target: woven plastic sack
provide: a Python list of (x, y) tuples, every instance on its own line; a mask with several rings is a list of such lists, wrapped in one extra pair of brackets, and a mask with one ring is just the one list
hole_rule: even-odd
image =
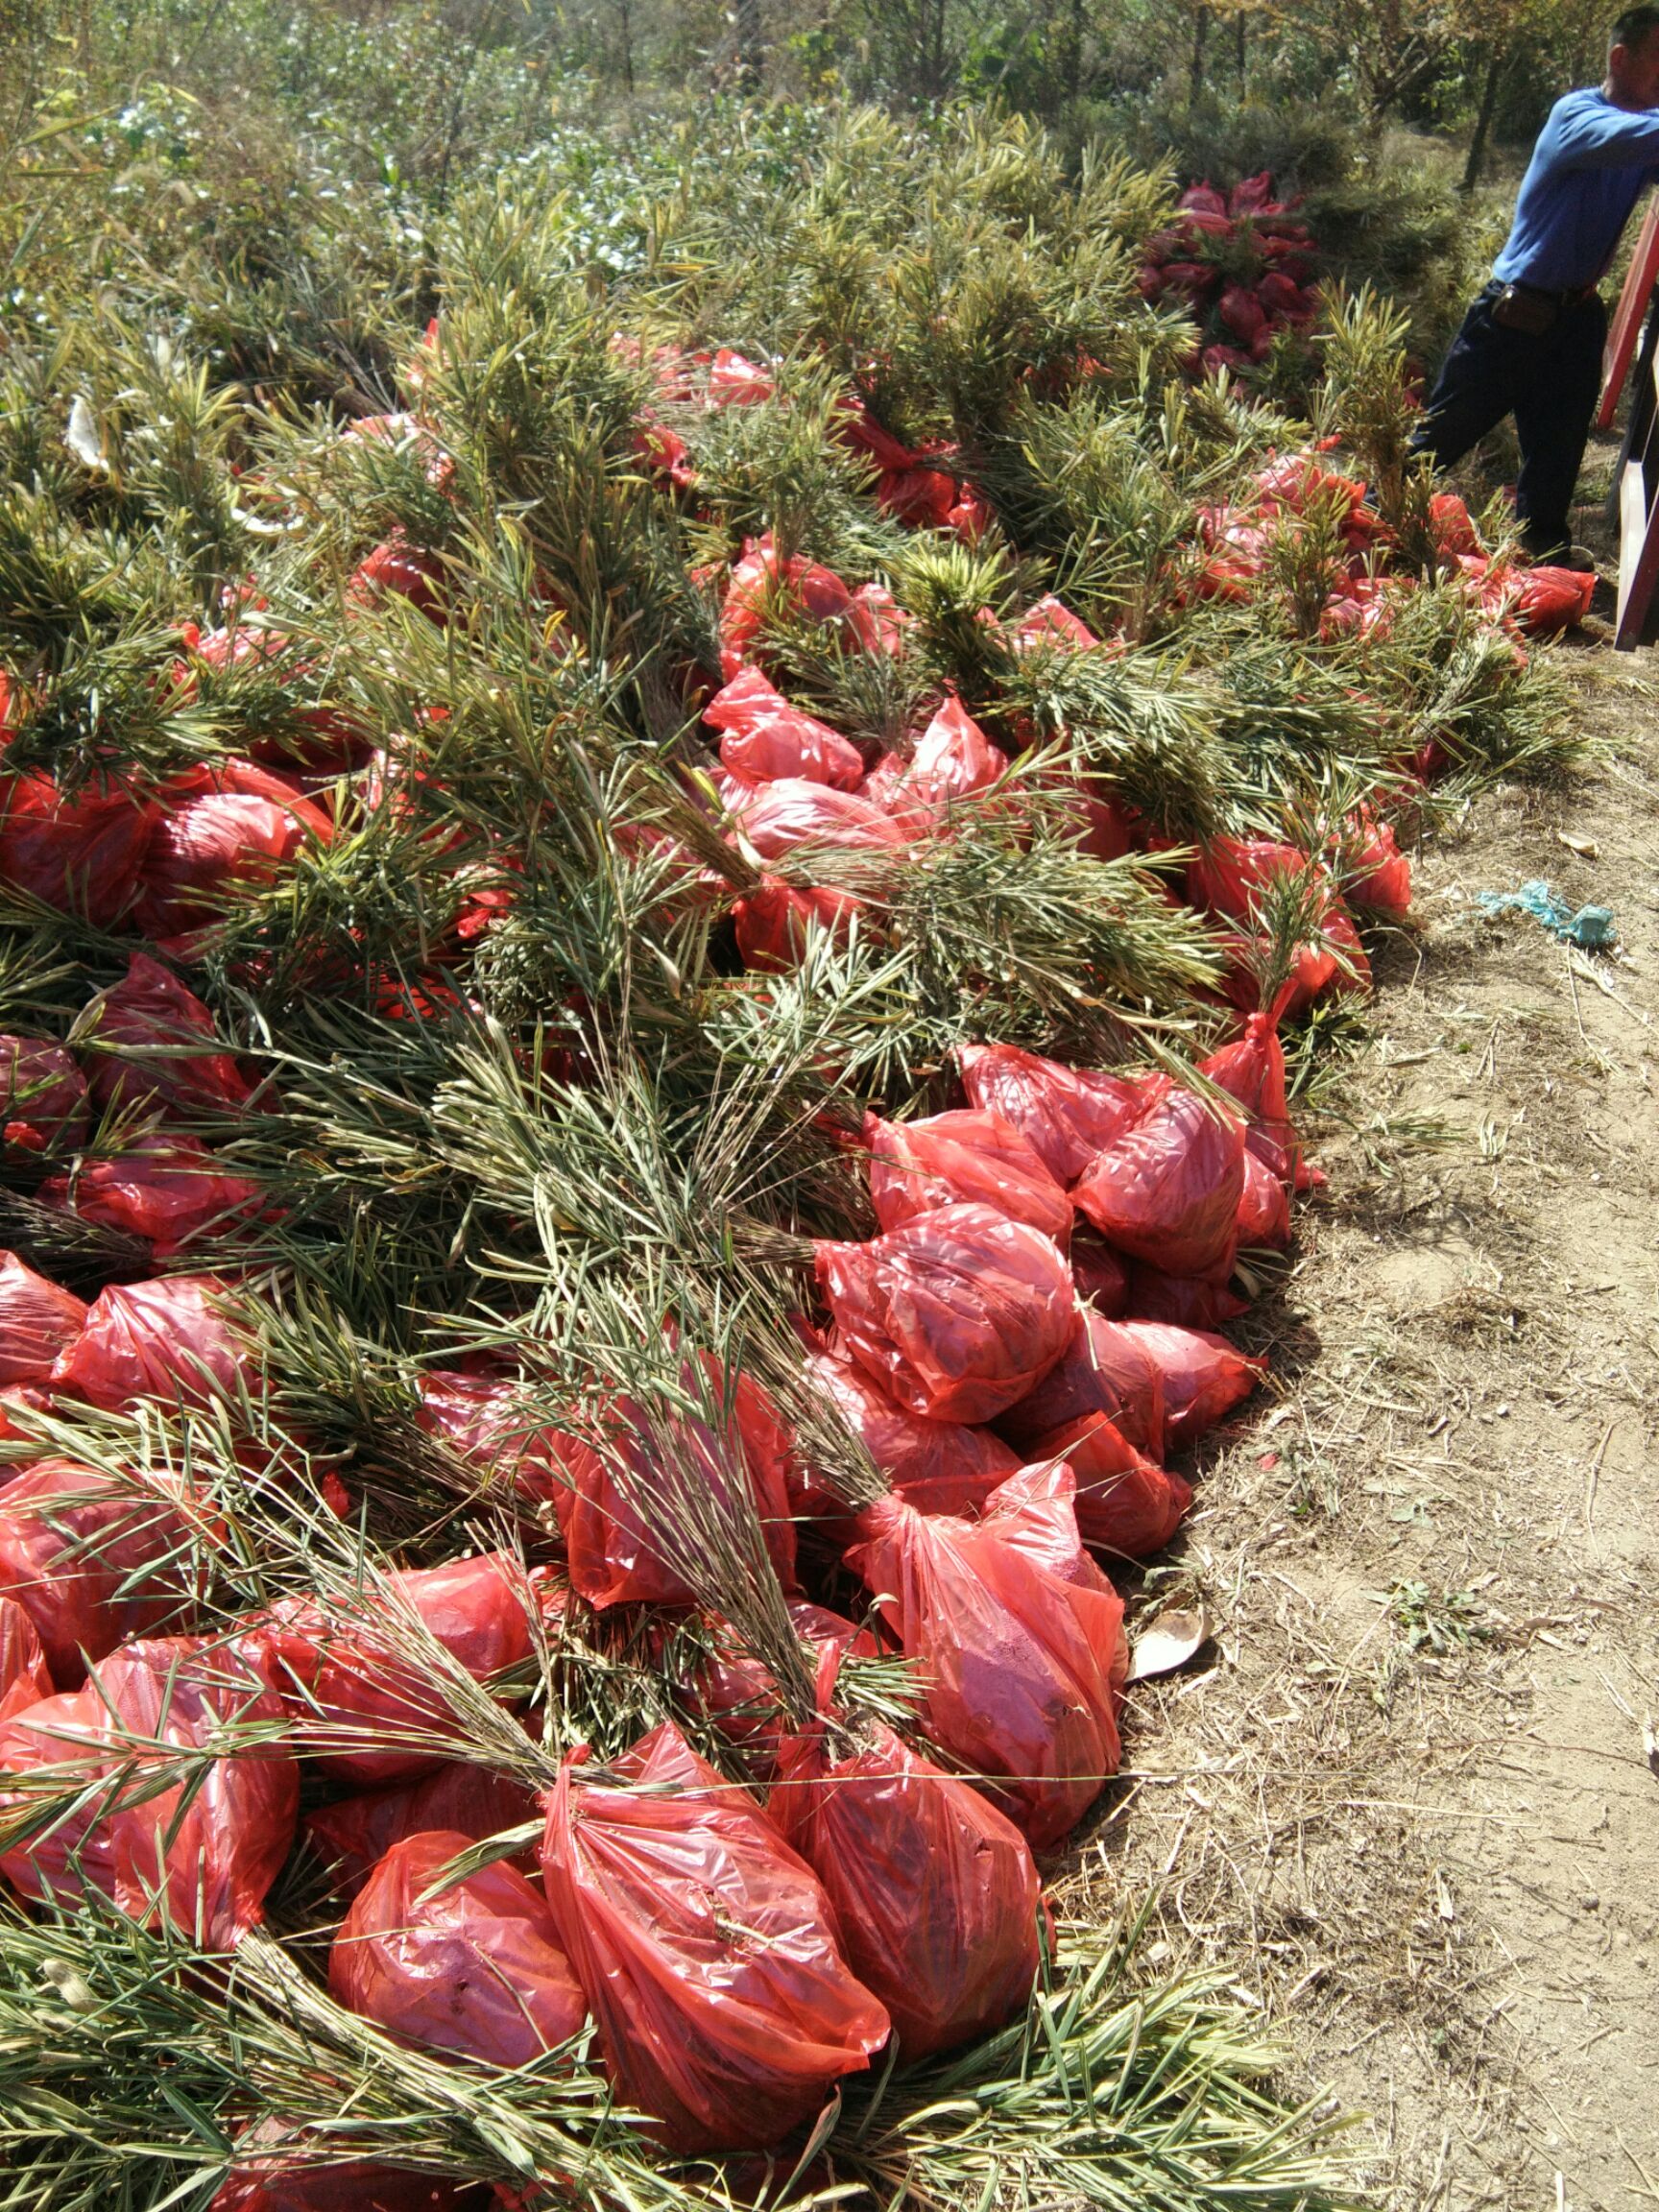
[(340, 2003), (404, 2041), (505, 2068), (529, 2064), (577, 2034), (587, 2017), (588, 2005), (559, 1943), (544, 1895), (513, 1866), (498, 1862), (438, 1889), (443, 1871), (473, 1839), (457, 1831), (420, 1832), (392, 1846), (358, 1893), (330, 1949), (328, 1988)]
[(71, 798), (60, 794), (49, 775), (32, 773), (0, 779), (0, 881), (54, 909), (83, 916), (97, 928), (110, 929), (132, 904), (158, 809), (120, 789), (84, 790)]
[(1244, 1131), (1241, 1118), (1185, 1091), (1171, 1090), (1097, 1156), (1073, 1188), (1074, 1201), (1108, 1241), (1124, 1253), (1175, 1274), (1226, 1276), (1233, 1262), (1238, 1210), (1243, 1188)]
[(704, 709), (704, 720), (722, 733), (718, 746), (722, 763), (731, 771), (759, 783), (790, 777), (853, 791), (864, 776), (864, 757), (849, 739), (786, 700), (758, 669), (745, 667), (714, 696)]
[(947, 1112), (909, 1123), (893, 1123), (870, 1113), (865, 1119), (862, 1139), (870, 1153), (870, 1188), (878, 1223), (885, 1232), (953, 1203), (984, 1204), (1009, 1219), (1026, 1222), (1064, 1250), (1070, 1242), (1073, 1214), (1071, 1202), (1031, 1143), (1012, 1123), (995, 1111)]
[(1131, 1445), (1155, 1463), (1165, 1456), (1165, 1415), (1162, 1370), (1145, 1346), (1126, 1327), (1086, 1308), (1078, 1314), (1062, 1358), (1045, 1379), (996, 1422), (998, 1433), (1031, 1458), (1039, 1457), (1036, 1441), (1067, 1423), (1102, 1413)]
[[(477, 1682), (523, 1663), (532, 1652), (536, 1594), (517, 1562), (506, 1554), (486, 1552), (429, 1569), (395, 1572), (387, 1577), (390, 1593), (333, 1622), (309, 1599), (283, 1600), (245, 1631), (242, 1643), (258, 1660), (283, 1698), (297, 1747), (320, 1758), (331, 1779), (373, 1787), (428, 1773), (445, 1760), (434, 1741), (456, 1733), (443, 1692), (417, 1649), (398, 1648), (410, 1615)], [(376, 1633), (375, 1612), (383, 1610), (387, 1624)]]
[(59, 1357), (79, 1335), (88, 1310), (84, 1301), (32, 1270), (13, 1253), (0, 1250), (0, 1385), (46, 1382)]
[(1034, 1460), (1069, 1466), (1076, 1482), (1074, 1507), (1077, 1529), (1087, 1545), (1116, 1556), (1136, 1559), (1151, 1556), (1168, 1543), (1191, 1503), (1191, 1488), (1181, 1476), (1164, 1470), (1133, 1447), (1104, 1413), (1087, 1414), (1032, 1438), (1026, 1447)]
[(0, 1150), (23, 1152), (72, 1151), (84, 1142), (87, 1127), (87, 1090), (84, 1076), (64, 1046), (47, 1040), (0, 1033)]
[(0, 1722), (53, 1695), (55, 1687), (41, 1641), (29, 1613), (14, 1598), (0, 1597)]
[(178, 1611), (189, 1594), (191, 1544), (212, 1538), (217, 1529), (179, 1489), (138, 1475), (117, 1475), (54, 1456), (37, 1460), (0, 1488), (0, 1592), (24, 1609), (40, 1639), (56, 1685), (68, 1691), (85, 1679), (85, 1658), (101, 1659), (126, 1640), (154, 1631)]
[(486, 1768), (454, 1762), (406, 1785), (351, 1796), (307, 1814), (301, 1824), (318, 1858), (328, 1867), (333, 1893), (349, 1902), (387, 1851), (410, 1837), (440, 1828), (457, 1833), (475, 1842), (534, 1821), (539, 1816), (532, 1793), (510, 1778)]
[(804, 888), (764, 877), (757, 889), (733, 903), (733, 916), (739, 953), (747, 970), (763, 973), (790, 973), (802, 964), (814, 931), (825, 933), (832, 944), (843, 947), (851, 937), (854, 918), (867, 910), (865, 902), (852, 893), (826, 887)]
[(834, 1909), (848, 1963), (889, 2011), (902, 2064), (971, 2041), (1001, 2026), (1027, 2002), (1039, 1966), (1039, 1879), (1029, 1847), (1016, 1826), (982, 1796), (874, 1720), (834, 1738), (822, 1720), (792, 1743), (767, 1803), (768, 1816), (818, 1875)]
[(154, 1744), (199, 1750), (236, 1725), (267, 1728), (280, 1718), (280, 1705), (257, 1668), (230, 1650), (196, 1638), (132, 1642), (97, 1663), (84, 1689), (49, 1697), (0, 1724), (0, 1804), (14, 1808), (28, 1799), (5, 1789), (5, 1777), (84, 1764), (86, 1783), (108, 1778), (49, 1829), (0, 1852), (0, 1868), (24, 1897), (72, 1901), (95, 1891), (146, 1926), (166, 1915), (210, 1949), (228, 1951), (262, 1917), (263, 1900), (292, 1846), (299, 1798), (298, 1767), (285, 1746), (269, 1741), (211, 1761), (189, 1778), (157, 1791), (145, 1768), (168, 1757)]
[(819, 1882), (741, 1791), (725, 1782), (665, 1723), (634, 1746), (604, 1782), (583, 1779), (581, 1751), (565, 1763), (549, 1804), (541, 1858), (556, 1929), (592, 2008), (605, 2066), (619, 2102), (649, 2114), (664, 2143), (677, 2153), (771, 2148), (819, 2112), (842, 2076), (863, 2069), (890, 2033), (886, 2009), (852, 1974), (839, 1951), (834, 1916)]
[(250, 1371), (252, 1354), (223, 1309), (228, 1286), (216, 1276), (180, 1275), (133, 1285), (108, 1286), (91, 1303), (81, 1334), (55, 1363), (49, 1382), (55, 1392), (120, 1411), (144, 1399), (199, 1406), (217, 1391), (232, 1395)]
[(1288, 1115), (1285, 1061), (1274, 1020), (1267, 1013), (1254, 1012), (1247, 1018), (1243, 1036), (1216, 1051), (1201, 1064), (1201, 1073), (1239, 1101), (1248, 1118), (1245, 1135), (1246, 1149), (1257, 1156), (1279, 1179), (1300, 1191), (1323, 1179), (1308, 1165)]
[(231, 1055), (219, 1048), (213, 1020), (206, 1006), (166, 969), (144, 953), (132, 954), (125, 980), (91, 998), (73, 1027), (72, 1041), (84, 1059), (92, 1097), (98, 1105), (158, 1106), (169, 1116), (184, 1118), (239, 1113), (252, 1090)]
[(904, 828), (866, 796), (797, 778), (781, 778), (757, 786), (733, 808), (745, 838), (762, 859), (774, 859), (808, 844), (866, 851), (897, 850), (908, 841)]
[[(1020, 1456), (990, 1430), (918, 1416), (897, 1404), (877, 1382), (856, 1365), (823, 1355), (807, 1359), (807, 1373), (833, 1404), (897, 1494), (923, 1512), (975, 1515), (998, 1485), (1020, 1467)], [(797, 1510), (806, 1517), (839, 1518), (845, 1509), (835, 1495), (815, 1481), (805, 1481), (792, 1493)]]
[(224, 1234), (257, 1211), (263, 1194), (258, 1183), (221, 1171), (211, 1151), (196, 1140), (180, 1133), (175, 1135), (136, 1136), (119, 1155), (87, 1161), (69, 1178), (51, 1178), (37, 1192), (43, 1202), (69, 1206), (83, 1221), (149, 1239), (157, 1261), (170, 1259), (210, 1230)]
[(1027, 1139), (1058, 1182), (1070, 1187), (1104, 1147), (1113, 1142), (1143, 1114), (1158, 1094), (1154, 1089), (1105, 1073), (1075, 1070), (1010, 1046), (988, 1044), (962, 1046), (958, 1055), (965, 1088), (974, 1108), (999, 1113)]
[(1106, 1589), (1087, 1589), (1065, 1579), (992, 1528), (945, 1516), (923, 1516), (891, 1495), (864, 1509), (863, 1541), (847, 1553), (848, 1564), (864, 1581), (905, 1656), (919, 1663), (924, 1693), (920, 1722), (929, 1740), (990, 1788), (1037, 1850), (1057, 1843), (1083, 1815), (1119, 1762), (1115, 1679), (1121, 1671), (1121, 1602)]
[(983, 1205), (952, 1205), (863, 1244), (821, 1243), (816, 1248), (817, 1278), (848, 1353), (906, 1409), (926, 1418), (978, 1423), (991, 1420), (1028, 1394), (1063, 1355), (1072, 1330), (1075, 1299), (1070, 1272), (1054, 1243), (1023, 1223), (1009, 1221)]
[(1266, 1366), (1266, 1358), (1246, 1357), (1217, 1334), (1147, 1321), (1131, 1321), (1120, 1324), (1157, 1363), (1162, 1377), (1168, 1442), (1173, 1451), (1196, 1442), (1252, 1391)]

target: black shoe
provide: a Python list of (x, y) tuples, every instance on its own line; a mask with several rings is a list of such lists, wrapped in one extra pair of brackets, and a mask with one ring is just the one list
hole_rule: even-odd
[(1575, 545), (1567, 532), (1526, 529), (1521, 533), (1521, 546), (1526, 559), (1529, 565), (1556, 566), (1580, 573), (1594, 572), (1597, 565), (1593, 557), (1582, 548)]

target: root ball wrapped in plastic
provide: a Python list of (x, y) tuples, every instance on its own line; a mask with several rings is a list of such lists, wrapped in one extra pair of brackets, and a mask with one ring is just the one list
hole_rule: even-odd
[(1104, 1415), (1127, 1442), (1152, 1461), (1161, 1461), (1165, 1452), (1165, 1410), (1162, 1369), (1136, 1333), (1090, 1309), (1080, 1310), (1061, 1359), (1031, 1392), (998, 1420), (997, 1431), (1030, 1459), (1044, 1456), (1038, 1443), (1064, 1424), (1094, 1415)]
[(459, 1831), (418, 1832), (391, 1847), (361, 1889), (333, 1942), (328, 1968), (329, 1988), (339, 2002), (407, 2042), (506, 2068), (527, 2065), (574, 2037), (585, 2022), (589, 2007), (556, 1936), (545, 1896), (517, 1869), (499, 1862), (440, 1886), (445, 1869), (472, 1841)]
[(55, 1687), (43, 1646), (30, 1615), (14, 1598), (0, 1597), (0, 1721), (54, 1695)]
[(65, 797), (47, 774), (31, 773), (0, 778), (0, 881), (51, 908), (82, 916), (95, 927), (108, 930), (121, 919), (138, 895), (141, 869), (160, 810), (153, 802), (141, 801), (117, 786), (92, 787)]
[(517, 1562), (506, 1554), (487, 1552), (434, 1568), (393, 1573), (384, 1593), (369, 1593), (361, 1604), (333, 1618), (309, 1599), (284, 1600), (244, 1632), (243, 1645), (261, 1664), (282, 1696), (298, 1747), (326, 1760), (326, 1771), (336, 1780), (376, 1785), (426, 1773), (444, 1762), (443, 1740), (456, 1731), (442, 1691), (421, 1654), (421, 1630), (476, 1682), (522, 1663), (532, 1652), (535, 1591)]
[(1250, 1013), (1242, 1036), (1218, 1049), (1201, 1064), (1201, 1072), (1238, 1101), (1246, 1114), (1245, 1145), (1282, 1181), (1301, 1191), (1323, 1180), (1308, 1164), (1288, 1113), (1285, 1060), (1274, 1019), (1266, 1012)]
[(252, 1369), (252, 1353), (227, 1311), (228, 1286), (218, 1276), (180, 1276), (105, 1288), (89, 1307), (82, 1331), (54, 1364), (50, 1380), (53, 1390), (110, 1410), (124, 1409), (144, 1399), (201, 1406), (216, 1392), (233, 1396)]
[(665, 1723), (634, 1746), (605, 1778), (584, 1778), (581, 1752), (565, 1762), (549, 1801), (541, 1855), (546, 1892), (559, 1936), (591, 2006), (605, 2065), (619, 2102), (647, 2113), (668, 2149), (680, 2154), (772, 2148), (819, 2112), (842, 2076), (864, 2069), (890, 2033), (888, 2015), (877, 1998), (855, 1979), (841, 1954), (833, 1912), (818, 1880), (741, 1791), (726, 1783)]
[(47, 1382), (58, 1358), (73, 1344), (84, 1323), (88, 1307), (72, 1293), (35, 1272), (15, 1254), (0, 1250), (0, 1385)]
[(413, 1835), (439, 1829), (457, 1833), (477, 1842), (534, 1821), (539, 1815), (530, 1791), (508, 1776), (472, 1765), (451, 1763), (412, 1783), (350, 1796), (306, 1814), (301, 1826), (315, 1855), (328, 1870), (332, 1892), (349, 1903), (385, 1853)]
[[(918, 1510), (974, 1516), (981, 1509), (993, 1490), (1022, 1464), (1019, 1455), (990, 1430), (919, 1416), (900, 1406), (876, 1381), (855, 1364), (817, 1355), (806, 1361), (809, 1380), (829, 1397), (897, 1494)], [(800, 1483), (792, 1494), (797, 1510), (805, 1516), (839, 1518), (843, 1508), (835, 1494), (811, 1481)]]
[(50, 1179), (40, 1190), (41, 1201), (68, 1206), (83, 1220), (150, 1240), (156, 1260), (169, 1259), (212, 1229), (226, 1233), (257, 1211), (262, 1195), (259, 1184), (223, 1171), (209, 1148), (181, 1133), (138, 1137), (119, 1154), (84, 1163), (71, 1177)]
[(1183, 1090), (1171, 1090), (1096, 1157), (1073, 1188), (1074, 1201), (1109, 1242), (1121, 1251), (1173, 1274), (1224, 1278), (1230, 1270), (1237, 1243), (1237, 1216), (1244, 1184), (1242, 1118)]
[(821, 1243), (816, 1248), (817, 1278), (847, 1352), (907, 1410), (927, 1418), (971, 1423), (988, 1422), (1028, 1394), (1061, 1358), (1072, 1333), (1076, 1295), (1066, 1262), (1052, 1241), (1024, 1223), (1008, 1220), (982, 1204), (950, 1205), (863, 1244)]
[[(0, 1853), (0, 1869), (25, 1897), (71, 1901), (95, 1891), (145, 1925), (166, 1916), (211, 1949), (228, 1951), (262, 1916), (263, 1902), (291, 1847), (299, 1800), (298, 1769), (286, 1746), (265, 1739), (281, 1723), (281, 1706), (259, 1669), (247, 1656), (195, 1638), (132, 1642), (97, 1663), (83, 1690), (47, 1698), (0, 1724), (0, 1807), (14, 1815), (41, 1804), (40, 1790), (52, 1783), (59, 1815)], [(248, 1730), (249, 1746), (197, 1758), (232, 1738)], [(166, 1777), (173, 1762), (181, 1763), (178, 1780)]]
[(1139, 1118), (1157, 1095), (1157, 1088), (1102, 1072), (1079, 1070), (1004, 1044), (962, 1046), (958, 1055), (964, 1085), (974, 1107), (999, 1114), (1027, 1139), (1057, 1181), (1069, 1188), (1099, 1153)]
[(0, 1034), (0, 1156), (73, 1150), (85, 1141), (88, 1118), (88, 1094), (85, 1080), (66, 1047), (52, 1041), (11, 1034)]
[(787, 701), (758, 669), (743, 668), (704, 709), (704, 719), (721, 733), (719, 748), (721, 762), (733, 773), (757, 782), (794, 778), (852, 791), (864, 777), (864, 757), (851, 740)]
[(119, 1101), (129, 1106), (156, 1106), (174, 1118), (234, 1114), (245, 1107), (252, 1090), (231, 1055), (221, 1048), (211, 1014), (200, 998), (148, 953), (133, 953), (125, 979), (92, 998), (76, 1021), (71, 1040), (85, 1065), (92, 1098), (103, 1108)]
[(861, 1516), (862, 1541), (846, 1556), (870, 1590), (905, 1656), (917, 1662), (925, 1687), (921, 1719), (927, 1738), (971, 1774), (982, 1778), (1038, 1850), (1057, 1843), (1086, 1812), (1120, 1761), (1117, 1709), (1123, 1666), (1121, 1603), (1105, 1584), (1090, 1588), (1065, 1579), (1020, 1544), (1016, 1532), (942, 1516), (924, 1516), (892, 1496), (867, 1506)]
[(1027, 1448), (1034, 1461), (1067, 1465), (1075, 1479), (1074, 1512), (1078, 1529), (1086, 1544), (1118, 1557), (1136, 1559), (1152, 1556), (1169, 1542), (1192, 1503), (1191, 1486), (1180, 1476), (1163, 1469), (1133, 1447), (1106, 1415), (1096, 1412), (1061, 1425), (1033, 1438)]
[(1159, 1367), (1170, 1447), (1177, 1450), (1195, 1442), (1252, 1392), (1266, 1367), (1266, 1358), (1247, 1357), (1218, 1334), (1150, 1321), (1129, 1321), (1119, 1325)]
[(870, 1153), (870, 1186), (878, 1218), (884, 1232), (951, 1204), (981, 1204), (1038, 1230), (1064, 1251), (1070, 1239), (1073, 1205), (1027, 1138), (996, 1111), (947, 1112), (909, 1123), (889, 1122), (873, 1114), (866, 1116), (862, 1139)]
[(835, 1911), (849, 1964), (888, 2008), (903, 2064), (973, 2040), (1003, 2025), (1028, 1999), (1039, 1965), (1039, 1879), (1028, 1844), (1012, 1822), (976, 1791), (872, 1719), (853, 1729), (823, 1719), (790, 1745), (766, 1809), (785, 1839), (817, 1872)]
[(816, 930), (834, 944), (843, 947), (851, 939), (855, 919), (868, 911), (866, 902), (852, 893), (830, 887), (802, 888), (769, 877), (733, 906), (733, 919), (739, 953), (747, 971), (771, 974), (787, 973), (801, 967)]
[(125, 1640), (153, 1631), (175, 1616), (193, 1591), (198, 1549), (217, 1536), (217, 1527), (176, 1484), (146, 1476), (92, 1468), (51, 1455), (16, 1475), (0, 1491), (0, 1592), (23, 1609), (39, 1636), (56, 1685), (68, 1691), (84, 1680), (86, 1659), (102, 1659)]

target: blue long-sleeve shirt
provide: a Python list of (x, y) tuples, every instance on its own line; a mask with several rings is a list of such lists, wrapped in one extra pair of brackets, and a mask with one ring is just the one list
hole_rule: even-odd
[(1563, 291), (1594, 285), (1605, 270), (1633, 206), (1659, 165), (1659, 110), (1631, 110), (1615, 106), (1599, 87), (1570, 91), (1554, 105), (1539, 136), (1519, 192), (1510, 234), (1493, 269), (1497, 279)]

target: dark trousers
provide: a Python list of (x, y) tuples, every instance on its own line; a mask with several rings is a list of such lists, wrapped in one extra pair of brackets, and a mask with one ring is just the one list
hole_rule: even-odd
[(1453, 466), (1509, 414), (1514, 416), (1521, 454), (1516, 508), (1527, 548), (1534, 557), (1561, 549), (1570, 542), (1569, 511), (1600, 383), (1606, 329), (1605, 306), (1597, 295), (1563, 305), (1551, 330), (1537, 337), (1496, 325), (1491, 309), (1503, 287), (1494, 280), (1473, 302), (1444, 360), (1412, 445), (1442, 469)]

